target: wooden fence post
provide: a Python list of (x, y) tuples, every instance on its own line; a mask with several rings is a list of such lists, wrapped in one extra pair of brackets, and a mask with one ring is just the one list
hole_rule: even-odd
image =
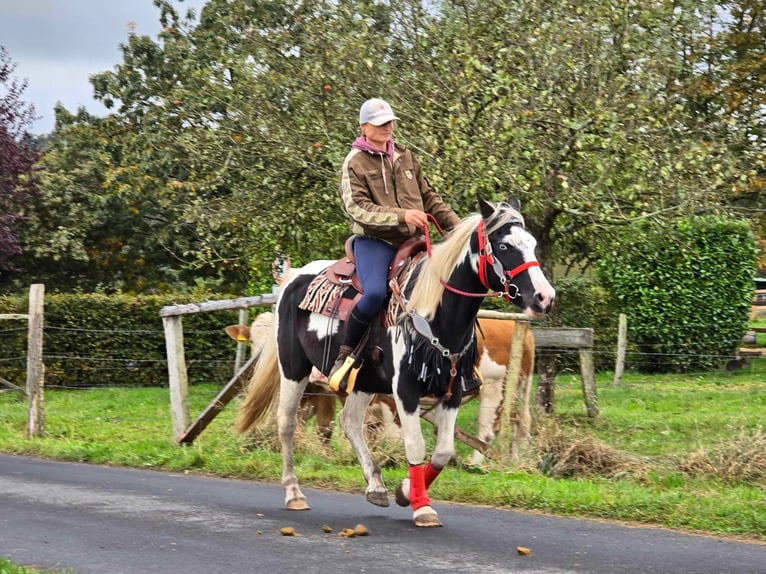
[(28, 404), (27, 431), (27, 437), (38, 437), (43, 436), (45, 429), (44, 402), (44, 380), (43, 347), (44, 301), (45, 286), (41, 284), (34, 284), (30, 286), (28, 326), (27, 379), (26, 383)]
[(582, 381), (582, 390), (587, 413), (589, 417), (594, 418), (599, 416), (599, 407), (596, 389), (595, 372), (593, 358), (592, 348), (581, 348), (579, 351)]
[(528, 388), (522, 389), (518, 387), (525, 340), (529, 325), (528, 321), (517, 321), (514, 329), (508, 370), (506, 376), (505, 393), (503, 407), (503, 414), (498, 439), (501, 457), (505, 458), (510, 454), (512, 458), (517, 459), (520, 442), (529, 439), (531, 416), (529, 411)]
[(627, 316), (623, 313), (619, 313), (618, 334), (618, 342), (615, 368), (614, 383), (615, 385), (620, 386), (622, 382), (622, 378), (624, 371), (625, 359), (627, 344)]
[[(478, 313), (479, 318), (497, 319), (514, 321), (515, 325), (510, 345), (509, 359), (503, 395), (503, 410), (500, 421), (500, 427), (496, 438), (497, 450), (500, 458), (506, 458), (510, 455), (517, 457), (520, 443), (528, 438), (531, 424), (531, 414), (529, 404), (529, 396), (531, 388), (525, 379), (523, 388), (519, 384), (519, 377), (522, 365), (523, 355), (526, 337), (530, 326), (528, 317), (520, 313), (512, 313), (481, 309)], [(482, 452), (486, 449), (476, 449)]]
[[(249, 352), (250, 345), (250, 341), (239, 342), (238, 340), (237, 344), (234, 369), (234, 375), (237, 375), (243, 364), (245, 359), (244, 359), (246, 352)], [(249, 309), (245, 308), (239, 309), (238, 320), (238, 324), (243, 325), (247, 325), (249, 314)]]
[(162, 317), (165, 335), (168, 366), (171, 416), (173, 425), (173, 435), (176, 440), (183, 435), (190, 422), (190, 410), (188, 396), (188, 381), (184, 351), (182, 319), (180, 315)]

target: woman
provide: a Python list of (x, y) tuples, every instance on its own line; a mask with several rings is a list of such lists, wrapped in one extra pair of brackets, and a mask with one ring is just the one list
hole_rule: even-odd
[(357, 274), (363, 290), (363, 295), (350, 314), (345, 326), (344, 341), (329, 376), (332, 390), (344, 389), (343, 381), (356, 359), (352, 354), (362, 339), (372, 319), (379, 311), (387, 295), (387, 279), (388, 269), (399, 245), (415, 235), (427, 233), (428, 219), (426, 214), (431, 214), (443, 229), (448, 230), (456, 226), (461, 220), (448, 205), (435, 193), (422, 173), (420, 165), (411, 151), (393, 142), (394, 121), (398, 120), (388, 102), (374, 97), (364, 102), (360, 108), (359, 121), (362, 135), (355, 140), (340, 171), (340, 194), (344, 208), (350, 218), (351, 231), (355, 234), (353, 245)]

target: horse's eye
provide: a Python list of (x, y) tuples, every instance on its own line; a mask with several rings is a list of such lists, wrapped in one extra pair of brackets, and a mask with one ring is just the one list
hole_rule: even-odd
[(508, 245), (504, 243), (501, 243), (499, 246), (500, 251), (504, 251), (508, 250)]

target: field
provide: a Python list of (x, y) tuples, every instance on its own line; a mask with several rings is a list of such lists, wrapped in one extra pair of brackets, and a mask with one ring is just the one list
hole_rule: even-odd
[[(469, 466), (470, 448), (458, 442), (458, 457), (431, 488), (432, 498), (573, 516), (624, 521), (766, 541), (766, 435), (762, 426), (766, 409), (766, 358), (752, 359), (744, 370), (693, 375), (646, 376), (627, 374), (619, 387), (613, 385), (611, 373), (597, 376), (601, 416), (595, 420), (586, 417), (578, 377), (564, 373), (557, 378), (555, 415), (535, 415), (534, 436), (516, 461), (490, 459), (481, 467)], [(47, 390), (45, 438), (25, 439), (26, 401), (16, 392), (0, 392), (0, 451), (95, 463), (202, 473), (278, 482), (282, 470), (274, 428), (267, 428), (257, 436), (239, 437), (231, 430), (236, 404), (232, 403), (191, 446), (181, 447), (172, 443), (168, 389)], [(346, 439), (338, 428), (329, 449), (322, 447), (310, 426), (298, 438), (297, 474), (305, 485), (363, 493), (363, 477)], [(405, 474), (404, 450), (399, 443), (374, 440), (374, 450), (390, 491)], [(191, 390), (192, 414), (196, 415), (221, 389), (212, 385), (194, 385)], [(473, 430), (478, 400), (461, 408), (458, 424), (469, 432)], [(428, 437), (434, 433), (424, 421)]]

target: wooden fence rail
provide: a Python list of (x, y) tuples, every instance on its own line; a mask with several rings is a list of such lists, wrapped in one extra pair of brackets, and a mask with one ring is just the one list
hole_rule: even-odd
[(578, 349), (582, 384), (582, 393), (588, 417), (598, 417), (599, 411), (595, 378), (595, 370), (593, 358), (593, 345), (594, 337), (592, 328), (534, 328), (533, 332), (535, 336), (535, 344), (536, 348), (567, 349)]
[(184, 350), (182, 316), (188, 314), (225, 310), (240, 310), (252, 307), (273, 305), (276, 301), (277, 294), (266, 294), (258, 296), (224, 300), (211, 301), (198, 304), (191, 304), (167, 306), (162, 308), (159, 313), (163, 321), (167, 353), (170, 399), (170, 406), (174, 437), (178, 442), (182, 441), (187, 434), (190, 420), (190, 411), (188, 397), (188, 378)]

